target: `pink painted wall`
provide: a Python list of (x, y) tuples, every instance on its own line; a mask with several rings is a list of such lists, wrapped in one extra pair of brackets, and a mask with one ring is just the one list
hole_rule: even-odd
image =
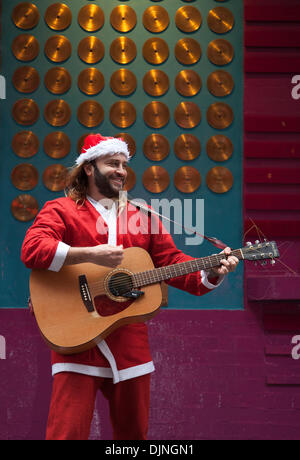
[[(291, 337), (300, 330), (299, 323), (291, 331), (291, 324), (286, 324), (290, 329), (284, 332), (276, 331), (276, 322), (272, 321), (280, 305), (263, 305), (252, 302), (245, 312), (241, 311), (164, 311), (149, 324), (150, 338), (156, 370), (152, 378), (152, 399), (150, 420), (149, 439), (163, 440), (204, 439), (300, 439), (299, 420), (300, 396), (300, 362), (291, 358)], [(48, 349), (41, 339), (33, 319), (27, 310), (1, 310), (0, 314), (1, 334), (7, 338), (7, 360), (0, 360), (0, 439), (44, 439), (44, 434), (51, 388), (51, 374)], [(106, 402), (99, 393), (90, 439), (112, 439)], [(299, 306), (291, 302), (286, 306), (291, 317), (297, 314)]]

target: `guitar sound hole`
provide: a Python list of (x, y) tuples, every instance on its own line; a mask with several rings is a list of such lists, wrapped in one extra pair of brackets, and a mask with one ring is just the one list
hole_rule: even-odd
[(119, 273), (113, 274), (108, 283), (108, 287), (110, 292), (113, 296), (118, 297), (123, 295), (129, 292), (133, 289), (133, 283), (130, 275), (129, 275), (125, 273), (121, 272)]

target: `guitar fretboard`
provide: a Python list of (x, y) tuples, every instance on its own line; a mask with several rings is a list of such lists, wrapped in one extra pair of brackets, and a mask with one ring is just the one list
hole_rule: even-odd
[[(209, 270), (220, 265), (220, 261), (224, 258), (224, 254), (220, 253), (209, 256), (202, 258), (195, 259), (185, 262), (157, 268), (143, 272), (135, 273), (133, 277), (133, 282), (135, 288), (157, 283), (169, 279), (181, 276), (202, 270)], [(231, 255), (233, 255), (239, 259), (243, 258), (242, 250), (238, 249), (231, 252)]]

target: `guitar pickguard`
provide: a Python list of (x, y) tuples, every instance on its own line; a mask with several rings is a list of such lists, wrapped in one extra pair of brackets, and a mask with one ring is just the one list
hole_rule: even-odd
[(94, 300), (96, 309), (98, 313), (101, 317), (105, 317), (114, 315), (124, 310), (130, 306), (133, 302), (132, 300), (128, 300), (125, 302), (117, 302), (110, 299), (106, 296), (104, 295), (102, 296), (97, 296)]

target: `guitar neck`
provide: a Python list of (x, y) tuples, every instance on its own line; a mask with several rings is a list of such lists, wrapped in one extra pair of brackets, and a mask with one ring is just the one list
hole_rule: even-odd
[[(173, 278), (181, 276), (202, 270), (209, 270), (220, 265), (220, 261), (224, 258), (224, 254), (221, 253), (201, 258), (195, 259), (185, 262), (162, 267), (157, 268), (143, 272), (135, 273), (133, 277), (134, 287), (140, 287), (164, 281)], [(241, 249), (232, 250), (231, 254), (238, 258), (239, 260), (244, 258)]]

